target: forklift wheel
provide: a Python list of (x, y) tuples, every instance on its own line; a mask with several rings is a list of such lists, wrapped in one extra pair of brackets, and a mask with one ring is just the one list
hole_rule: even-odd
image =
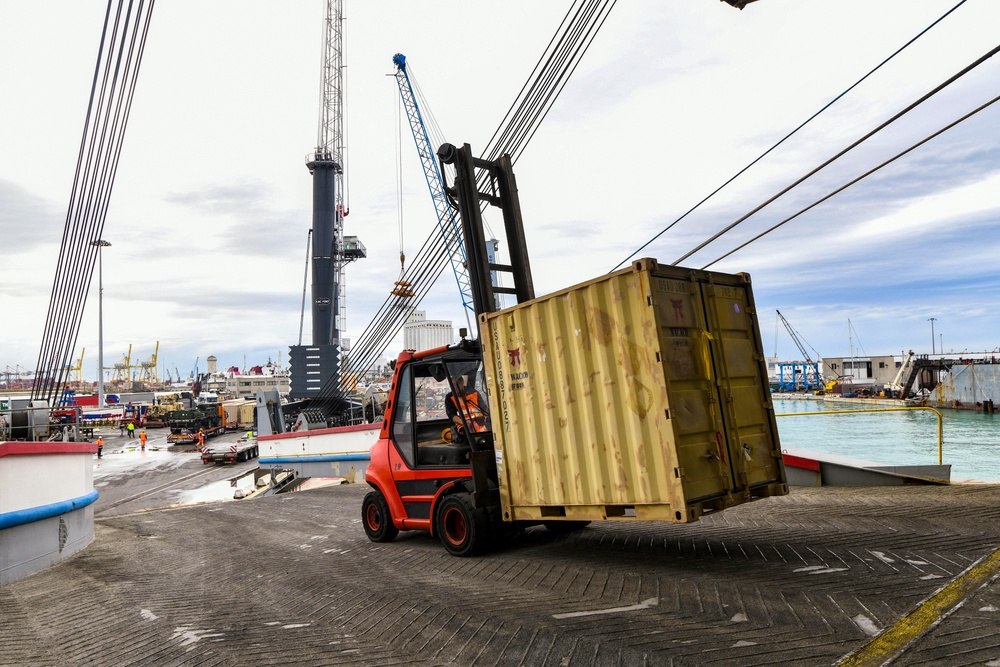
[(390, 511), (382, 493), (378, 491), (371, 491), (364, 498), (362, 509), (362, 516), (364, 529), (369, 539), (374, 542), (388, 542), (394, 540), (399, 531), (392, 522)]
[(447, 551), (453, 555), (463, 557), (475, 555), (485, 550), (491, 542), (489, 521), (485, 513), (473, 508), (471, 493), (456, 493), (441, 499), (437, 512), (436, 531)]

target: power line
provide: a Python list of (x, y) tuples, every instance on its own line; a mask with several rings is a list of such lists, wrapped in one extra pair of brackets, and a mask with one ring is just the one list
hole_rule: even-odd
[(84, 127), (37, 364), (31, 399), (45, 399), (51, 404), (57, 392), (61, 390), (69, 370), (69, 360), (76, 343), (97, 256), (98, 248), (90, 243), (101, 238), (120, 157), (140, 66), (145, 47), (155, 0), (119, 1), (113, 13), (114, 0), (108, 1)]
[(875, 67), (835, 97), (773, 145), (729, 178), (710, 193), (621, 261), (612, 270), (616, 270), (626, 263), (714, 196), (748, 170), (798, 132), (817, 117), (872, 75), (967, 1), (962, 0), (900, 47)]
[[(617, 0), (577, 0), (570, 8), (503, 120), (482, 154), (493, 160), (506, 152), (515, 160), (521, 154), (584, 55)], [(413, 286), (414, 297), (388, 297), (357, 340), (347, 361), (338, 386), (329, 381), (318, 391), (317, 402), (332, 402), (347, 395), (349, 379), (370, 369), (399, 332), (412, 309), (422, 300), (448, 264), (447, 245), (439, 230), (435, 228), (412, 261), (403, 278)], [(442, 136), (436, 122), (431, 121), (432, 128), (437, 136)], [(431, 118), (425, 104), (421, 110)]]
[(701, 268), (706, 269), (740, 250), (829, 199), (839, 193), (871, 175), (955, 126), (977, 114), (1000, 100), (999, 95), (988, 102), (947, 125), (872, 169), (839, 187), (815, 202), (788, 217), (709, 263)]
[(1000, 50), (1000, 44), (945, 81), (864, 135), (860, 138), (778, 192), (774, 195), (673, 262), (676, 265), (710, 244), (786, 193), (886, 128), (985, 62)]

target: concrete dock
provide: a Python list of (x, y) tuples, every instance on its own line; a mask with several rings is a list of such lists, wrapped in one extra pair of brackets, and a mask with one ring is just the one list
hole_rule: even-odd
[(57, 566), (0, 588), (0, 665), (526, 665), (582, 666), (613, 665), (1000, 665), (1000, 487), (983, 485), (859, 488), (793, 488), (791, 495), (744, 504), (689, 525), (605, 522), (566, 536), (533, 527), (501, 551), (473, 559), (454, 558), (426, 534), (402, 533), (393, 544), (369, 543), (359, 521), (365, 485), (343, 485), (243, 501), (196, 502), (198, 491), (255, 466), (253, 461), (233, 466), (203, 466), (196, 456), (163, 451), (143, 459), (134, 451), (106, 455), (94, 477), (101, 496), (95, 505), (95, 540), (87, 549)]

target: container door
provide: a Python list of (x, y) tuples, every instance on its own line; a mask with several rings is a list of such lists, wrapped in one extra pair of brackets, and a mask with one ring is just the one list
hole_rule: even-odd
[(667, 389), (669, 417), (673, 428), (678, 466), (673, 475), (682, 480), (684, 497), (688, 504), (729, 493), (733, 487), (728, 451), (724, 444), (724, 427), (721, 415), (711, 355), (709, 330), (706, 324), (701, 291), (697, 282), (682, 275), (675, 276), (651, 275), (650, 286), (659, 329), (661, 360)]
[(749, 282), (727, 284), (713, 280), (702, 285), (709, 328), (713, 336), (712, 357), (718, 384), (721, 413), (725, 428), (727, 446), (737, 490), (783, 481), (777, 430), (771, 406), (762, 344), (759, 336)]

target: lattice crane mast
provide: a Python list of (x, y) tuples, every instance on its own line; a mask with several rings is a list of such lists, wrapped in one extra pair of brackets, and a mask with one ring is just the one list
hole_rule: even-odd
[(321, 70), (321, 89), (317, 143), (314, 151), (306, 156), (306, 165), (313, 177), (312, 258), (312, 346), (291, 346), (290, 358), (292, 375), (291, 397), (296, 398), (309, 398), (317, 394), (321, 386), (331, 379), (336, 383), (340, 373), (340, 358), (344, 346), (343, 333), (346, 326), (344, 303), (344, 268), (349, 262), (366, 257), (366, 250), (356, 237), (344, 237), (344, 219), (349, 213), (346, 192), (346, 159), (344, 124), (343, 32), (343, 0), (327, 0), (325, 7)]
[[(444, 178), (415, 94), (414, 87), (407, 68), (405, 55), (396, 53), (393, 57), (393, 62), (396, 67), (396, 78), (404, 111), (407, 117), (436, 214), (441, 235), (444, 241), (468, 321), (470, 313), (475, 314), (466, 257), (466, 253), (461, 227), (456, 210), (449, 205), (445, 192)], [(469, 330), (474, 330), (469, 322)]]
[(322, 53), (320, 102), (316, 146), (313, 153), (306, 158), (306, 165), (313, 177), (313, 238), (312, 251), (313, 277), (312, 332), (314, 345), (338, 345), (340, 341), (341, 308), (340, 299), (344, 261), (343, 219), (346, 212), (344, 199), (343, 100), (342, 0), (326, 0)]

